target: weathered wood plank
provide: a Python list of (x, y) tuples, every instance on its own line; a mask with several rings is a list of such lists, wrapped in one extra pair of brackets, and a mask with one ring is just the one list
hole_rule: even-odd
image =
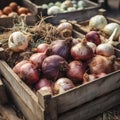
[[(0, 71), (2, 75), (3, 75), (5, 79), (4, 80), (5, 84), (7, 85), (16, 101), (18, 103), (19, 107), (22, 105), (24, 107), (21, 107), (22, 110), (21, 111), (23, 110), (25, 114), (27, 114), (30, 112), (27, 113), (27, 110), (25, 113), (25, 109), (29, 109), (31, 112), (32, 113), (34, 114), (34, 119), (35, 120), (35, 119), (38, 120), (40, 119), (41, 120), (44, 118), (43, 113), (43, 108), (39, 106), (38, 102), (38, 98), (32, 90), (18, 77), (8, 65), (6, 62), (2, 61), (0, 61)], [(33, 120), (33, 119), (29, 118), (29, 120)], [(5, 82), (6, 81), (8, 82)]]
[(105, 95), (98, 98), (94, 100), (82, 105), (82, 106), (77, 107), (77, 108), (70, 111), (62, 114), (60, 115), (58, 120), (87, 120), (107, 110), (119, 104), (120, 104), (120, 89), (115, 91), (114, 91), (108, 94), (105, 94)]
[(110, 74), (109, 74), (105, 77), (98, 79), (95, 81), (85, 84), (82, 85), (72, 89), (65, 93), (60, 95), (54, 96), (53, 97), (54, 101), (57, 103), (57, 107), (58, 113), (62, 113), (73, 108), (81, 105), (92, 100), (93, 100), (98, 97), (105, 94), (110, 92), (116, 89), (120, 88), (120, 70), (115, 72), (114, 72)]
[(4, 104), (8, 103), (8, 99), (6, 94), (5, 87), (3, 84), (2, 80), (1, 82), (1, 77), (0, 80), (0, 104)]
[(57, 117), (58, 113), (57, 112), (56, 102), (54, 101), (53, 101), (51, 93), (47, 91), (38, 91), (37, 95), (38, 93), (38, 100), (40, 105), (45, 109), (45, 113), (43, 114), (45, 114), (45, 118), (43, 119), (48, 120), (57, 120), (58, 115)]
[(20, 118), (16, 115), (16, 113), (9, 105), (5, 106), (0, 105), (0, 120), (24, 120)]

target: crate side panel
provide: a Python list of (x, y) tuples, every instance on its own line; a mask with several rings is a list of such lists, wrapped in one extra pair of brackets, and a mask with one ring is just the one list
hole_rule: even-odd
[(119, 104), (120, 104), (120, 89), (119, 89), (117, 90), (116, 90), (99, 98), (93, 101), (90, 101), (90, 102), (78, 107), (79, 108), (74, 109), (70, 111), (60, 115), (58, 119), (59, 120), (78, 120), (79, 117), (79, 120), (87, 120), (105, 111), (106, 111), (111, 108)]
[(68, 91), (68, 92), (65, 93), (54, 97), (53, 98), (56, 102), (57, 103), (57, 107), (58, 113), (62, 113), (66, 111), (76, 107), (92, 100), (96, 98), (112, 91), (116, 89), (120, 88), (120, 70), (116, 72), (110, 74), (105, 77), (98, 79), (95, 81), (85, 84), (84, 84), (73, 89)]

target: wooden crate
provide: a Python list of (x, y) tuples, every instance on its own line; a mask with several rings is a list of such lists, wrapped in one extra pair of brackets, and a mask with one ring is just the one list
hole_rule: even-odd
[[(52, 96), (48, 93), (46, 92), (42, 92), (38, 91), (36, 95), (20, 78), (19, 78), (5, 61), (0, 60), (0, 73), (1, 73), (3, 77), (2, 79), (17, 106), (21, 111), (23, 113), (27, 120), (67, 120), (65, 119), (72, 120), (86, 120), (97, 115), (102, 112), (107, 110), (114, 106), (119, 104), (120, 98), (120, 70), (113, 72), (102, 78), (98, 79), (95, 81), (80, 85), (70, 90), (69, 90), (63, 94)], [(77, 33), (79, 32), (75, 31), (74, 32), (75, 36), (78, 37), (82, 37), (84, 36)], [(120, 55), (120, 51), (116, 51), (118, 52), (116, 53)]]
[[(15, 0), (9, 0), (5, 1), (1, 0), (0, 3), (1, 7), (0, 5), (0, 9), (2, 9), (6, 6), (11, 2), (15, 2), (19, 4), (17, 5), (23, 6), (28, 8), (32, 14), (32, 15), (26, 17), (25, 22), (25, 23), (29, 25), (33, 25), (37, 20), (36, 14), (38, 13), (38, 12), (35, 5), (33, 4), (28, 0), (23, 0), (19, 1)], [(13, 26), (15, 21), (14, 18), (10, 17), (6, 17), (8, 18), (0, 18), (0, 26), (5, 27), (7, 27), (8, 28)]]
[[(46, 21), (51, 23), (54, 24), (58, 24), (61, 22), (59, 21), (63, 19), (70, 20), (80, 20), (80, 21), (88, 19), (92, 16), (97, 14), (98, 9), (101, 7), (101, 4), (98, 4), (93, 2), (89, 0), (84, 0), (86, 3), (88, 7), (86, 7), (86, 8), (82, 10), (78, 10), (71, 12), (61, 13), (53, 15), (51, 16), (53, 17), (49, 17)], [(38, 15), (41, 15), (41, 12), (43, 16), (48, 16), (47, 11), (47, 9), (42, 9), (42, 4), (47, 4), (51, 2), (55, 3), (57, 1), (55, 0), (46, 0), (42, 1), (38, 0), (31, 0), (31, 4), (32, 2), (36, 7), (36, 8), (38, 11)], [(62, 3), (64, 0), (61, 0)]]
[(2, 81), (0, 76), (0, 105), (8, 103), (8, 101), (6, 93), (5, 86)]
[[(83, 34), (85, 34), (90, 31), (89, 26), (89, 19), (88, 19), (84, 21), (74, 21), (73, 25), (74, 27), (74, 29)], [(120, 26), (120, 21), (119, 21), (115, 19), (110, 17), (106, 17), (106, 18), (108, 22), (109, 23), (110, 23), (114, 22), (119, 24)], [(71, 22), (72, 22), (72, 21), (71, 20)]]

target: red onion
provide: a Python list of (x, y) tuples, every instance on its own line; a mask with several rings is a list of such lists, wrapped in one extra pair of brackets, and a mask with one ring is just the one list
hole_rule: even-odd
[(45, 78), (42, 78), (36, 83), (35, 88), (37, 90), (41, 89), (41, 88), (46, 86), (51, 87), (51, 84), (49, 80)]
[(74, 83), (82, 83), (83, 81), (83, 76), (86, 70), (86, 65), (84, 64), (80, 61), (73, 61), (69, 63), (69, 69), (67, 73), (68, 78), (70, 78), (73, 82)]
[(31, 63), (33, 63), (34, 64), (36, 68), (41, 68), (42, 63), (45, 58), (47, 57), (45, 53), (35, 53), (31, 55), (30, 59)]
[(20, 73), (20, 69), (22, 65), (29, 62), (28, 60), (23, 60), (19, 62), (13, 67), (13, 71), (17, 74), (19, 75)]
[(63, 93), (68, 90), (74, 88), (75, 86), (70, 79), (66, 78), (62, 77), (64, 78), (60, 78), (55, 82), (54, 87), (54, 92), (55, 94), (59, 94)]
[(101, 42), (100, 36), (98, 32), (96, 31), (89, 31), (85, 36), (87, 41), (95, 43), (97, 45), (99, 45)]
[(60, 23), (57, 27), (57, 30), (61, 37), (63, 38), (67, 38), (72, 36), (73, 27), (71, 23), (67, 22), (62, 22), (64, 23)]
[(58, 55), (52, 55), (44, 59), (43, 63), (42, 64), (42, 71), (46, 78), (53, 80), (57, 80), (58, 78), (63, 77), (68, 69), (68, 64), (66, 60), (60, 56)]
[(72, 57), (76, 60), (83, 60), (83, 61), (91, 59), (93, 56), (94, 55), (92, 50), (87, 44), (85, 38), (82, 42), (75, 45), (71, 48), (71, 53)]
[(106, 56), (97, 55), (96, 56), (92, 58), (91, 62), (89, 64), (91, 74), (96, 74), (105, 73), (109, 73), (113, 71), (113, 62), (112, 58), (104, 57)]
[(43, 53), (44, 52), (48, 49), (49, 45), (46, 43), (42, 43), (38, 45), (37, 48), (37, 52)]
[(20, 76), (26, 83), (31, 85), (35, 83), (39, 80), (39, 72), (34, 65), (35, 64), (33, 64), (29, 62), (24, 64), (23, 64), (20, 69)]
[(69, 57), (70, 57), (70, 52), (72, 40), (73, 39), (69, 38), (65, 40), (56, 40), (51, 43), (52, 54), (55, 54), (60, 56), (66, 59)]

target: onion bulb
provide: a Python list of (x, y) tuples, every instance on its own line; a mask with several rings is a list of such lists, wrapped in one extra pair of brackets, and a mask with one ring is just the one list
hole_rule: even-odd
[(46, 87), (51, 87), (51, 84), (49, 80), (45, 78), (42, 78), (36, 83), (35, 88), (37, 90), (41, 89), (43, 87), (48, 86)]
[(83, 41), (75, 45), (71, 48), (71, 56), (76, 60), (83, 60), (83, 61), (91, 59), (93, 56), (94, 55), (92, 50), (87, 44), (86, 40), (84, 39)]
[(66, 73), (66, 72), (68, 69), (68, 64), (66, 60), (62, 57), (58, 55), (52, 55), (47, 57), (46, 57), (43, 62), (42, 65), (42, 70), (43, 74), (45, 77), (54, 81), (61, 77), (63, 77)]
[(52, 42), (51, 42), (50, 46), (51, 44), (51, 49), (50, 47), (52, 54), (54, 54), (58, 55), (66, 59), (70, 57), (70, 52), (72, 41), (71, 37), (70, 39), (62, 40), (56, 40)]
[(39, 79), (39, 72), (33, 64), (29, 62), (28, 62), (24, 64), (20, 67), (20, 78), (22, 78), (28, 85), (32, 85), (38, 81)]
[(49, 15), (57, 14), (62, 12), (60, 8), (57, 6), (53, 6), (49, 8), (47, 12), (48, 16)]
[(87, 44), (93, 51), (94, 54), (96, 51), (96, 46), (97, 48), (96, 44), (95, 44), (92, 42), (87, 42)]
[(106, 43), (101, 43), (101, 44), (97, 46), (96, 50), (96, 54), (101, 55), (108, 57), (112, 56), (113, 54), (114, 56), (114, 51), (115, 53), (113, 46), (112, 47), (113, 41), (113, 39), (117, 31), (117, 28), (115, 28), (112, 34), (109, 39)]
[(54, 87), (54, 92), (55, 94), (59, 94), (63, 93), (68, 90), (74, 88), (72, 87), (76, 87), (75, 86), (71, 80), (67, 78), (62, 77), (64, 78), (59, 78), (55, 83), (53, 89)]
[(73, 61), (69, 63), (69, 69), (67, 73), (68, 78), (70, 78), (73, 82), (74, 83), (82, 83), (83, 81), (83, 76), (86, 70), (86, 68), (85, 64), (80, 61)]
[(106, 74), (112, 72), (113, 72), (113, 61), (112, 57), (107, 57), (99, 55), (96, 55), (96, 56), (92, 58), (91, 62), (89, 64), (90, 72), (91, 74), (95, 74), (106, 73)]
[(65, 38), (73, 36), (72, 35), (73, 27), (71, 23), (67, 22), (63, 22), (61, 23), (57, 26), (57, 30), (61, 37), (61, 38)]
[(102, 30), (105, 26), (106, 24), (107, 26), (107, 21), (105, 17), (102, 15), (97, 15), (92, 17), (91, 17), (89, 21), (89, 25), (90, 29), (97, 30)]
[(101, 42), (100, 36), (98, 32), (96, 31), (89, 31), (85, 36), (85, 37), (88, 42), (92, 42), (96, 44), (97, 45), (99, 45)]
[(15, 32), (13, 32), (9, 37), (8, 43), (8, 47), (14, 52), (20, 52), (25, 50), (28, 46), (29, 38), (21, 32), (19, 31)]
[(116, 23), (110, 23), (106, 25), (103, 29), (103, 31), (107, 36), (111, 36), (113, 32), (115, 29), (116, 27), (117, 29), (117, 31), (113, 39), (116, 40), (117, 40), (120, 34), (120, 25)]

